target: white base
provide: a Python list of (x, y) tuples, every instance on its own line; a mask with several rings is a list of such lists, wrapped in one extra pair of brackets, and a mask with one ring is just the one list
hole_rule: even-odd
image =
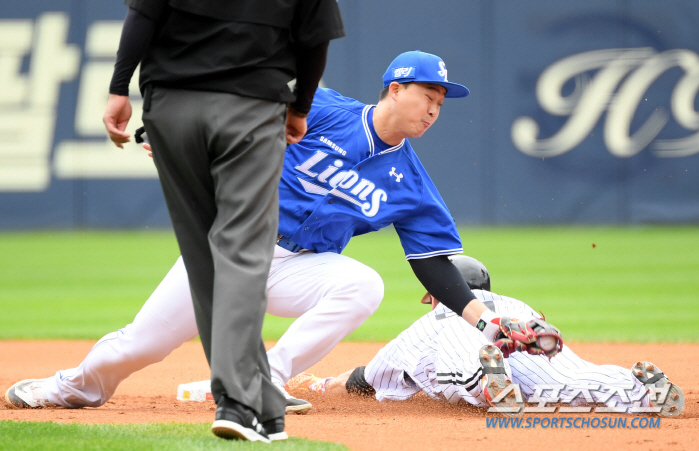
[(177, 400), (184, 401), (194, 401), (199, 402), (210, 401), (214, 401), (212, 393), (210, 380), (206, 380), (202, 381), (194, 382), (178, 385)]

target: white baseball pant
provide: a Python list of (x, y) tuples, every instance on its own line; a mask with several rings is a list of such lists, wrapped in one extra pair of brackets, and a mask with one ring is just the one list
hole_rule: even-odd
[[(298, 318), (268, 353), (272, 379), (283, 386), (290, 378), (315, 364), (377, 309), (383, 297), (384, 290), (381, 278), (374, 270), (348, 257), (333, 253), (291, 252), (276, 246), (268, 280), (268, 313), (282, 317)], [(185, 267), (180, 257), (164, 279), (146, 302), (131, 324), (100, 339), (77, 368), (59, 371), (49, 379), (45, 389), (49, 402), (72, 408), (100, 406), (112, 397), (121, 382), (134, 372), (160, 361), (185, 342), (197, 336), (197, 330)]]
[[(444, 399), (452, 403), (463, 401), (481, 407), (488, 406), (479, 383), (482, 373), (478, 350), (487, 342), (481, 333), (441, 304), (435, 310), (423, 316), (380, 351), (365, 368), (364, 377), (375, 390), (377, 400), (406, 400), (421, 390), (434, 399)], [(621, 410), (633, 407), (634, 400), (640, 398), (645, 392), (643, 385), (634, 377), (630, 369), (612, 365), (598, 365), (585, 361), (575, 354), (569, 346), (564, 346), (563, 350), (550, 360), (546, 357), (517, 352), (506, 359), (505, 368), (514, 383), (519, 385), (525, 400), (536, 402), (554, 395), (553, 389), (540, 389), (545, 387), (560, 388), (557, 397), (563, 401), (574, 398), (579, 402), (587, 394), (580, 388), (586, 388), (593, 400)], [(540, 316), (522, 301), (486, 291), (474, 290), (474, 294), (485, 303), (492, 302), (496, 313), (524, 319)], [(647, 397), (643, 397), (641, 407), (648, 407)]]

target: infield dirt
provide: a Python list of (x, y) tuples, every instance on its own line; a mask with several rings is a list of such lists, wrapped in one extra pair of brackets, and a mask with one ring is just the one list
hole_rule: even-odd
[[(450, 450), (457, 449), (578, 450), (603, 449), (626, 450), (696, 450), (699, 442), (699, 372), (696, 368), (699, 344), (632, 344), (574, 343), (570, 346), (583, 358), (599, 364), (617, 364), (628, 368), (638, 360), (649, 360), (659, 366), (686, 394), (686, 407), (683, 415), (674, 419), (662, 419), (659, 428), (649, 429), (541, 429), (495, 429), (486, 427), (486, 418), (493, 416), (475, 407), (434, 401), (421, 394), (405, 402), (379, 402), (367, 399), (340, 399), (305, 392), (296, 394), (312, 402), (315, 408), (307, 415), (286, 416), (286, 427), (289, 435), (346, 444), (352, 450)], [(100, 408), (12, 410), (0, 406), (0, 420), (45, 421), (91, 423), (199, 422), (211, 422), (214, 416), (214, 404), (176, 401), (177, 386), (182, 383), (208, 379), (208, 369), (200, 343), (189, 342), (159, 363), (134, 374), (121, 385), (111, 401)], [(71, 341), (0, 341), (0, 394), (19, 379), (48, 377), (58, 370), (77, 366), (95, 342)], [(375, 343), (342, 343), (310, 371), (320, 376), (335, 375), (368, 362), (383, 345)], [(600, 417), (604, 414), (578, 414), (584, 418)]]

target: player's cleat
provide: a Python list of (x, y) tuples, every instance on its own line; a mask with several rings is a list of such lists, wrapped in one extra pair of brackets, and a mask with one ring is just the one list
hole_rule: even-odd
[(287, 390), (305, 390), (320, 393), (324, 393), (326, 384), (331, 378), (322, 378), (309, 373), (301, 373), (289, 380), (284, 388)]
[(312, 408), (312, 404), (305, 400), (294, 397), (290, 395), (286, 400), (286, 415), (291, 413), (304, 415), (308, 413)]
[(286, 414), (292, 414), (290, 413), (301, 414), (306, 414), (310, 411), (312, 407), (311, 403), (305, 400), (293, 397), (279, 384), (275, 383), (275, 386), (281, 391), (285, 398), (286, 402)]
[(47, 379), (27, 379), (16, 383), (7, 390), (5, 394), (5, 403), (9, 408), (14, 409), (42, 408), (47, 407), (56, 407), (57, 405), (49, 402), (45, 394), (44, 387)]
[(253, 411), (244, 405), (223, 396), (219, 402), (216, 412), (216, 418), (212, 425), (212, 431), (216, 436), (226, 439), (237, 439), (249, 441), (260, 441), (264, 443), (271, 443), (262, 425)]
[(661, 416), (670, 417), (678, 416), (683, 412), (685, 404), (684, 394), (679, 386), (670, 382), (666, 375), (652, 363), (643, 361), (635, 364), (631, 369), (634, 375), (646, 388), (650, 407), (662, 409), (657, 414)]
[(276, 418), (267, 421), (262, 424), (270, 440), (273, 441), (287, 440), (288, 436), (284, 429), (284, 416)]
[(484, 396), (488, 403), (493, 407), (499, 408), (501, 413), (508, 416), (518, 416), (522, 414), (523, 402), (517, 400), (516, 391), (511, 389), (501, 400), (494, 402), (512, 383), (506, 373), (502, 352), (495, 345), (485, 345), (479, 351), (479, 357), (483, 370), (483, 375), (480, 381)]

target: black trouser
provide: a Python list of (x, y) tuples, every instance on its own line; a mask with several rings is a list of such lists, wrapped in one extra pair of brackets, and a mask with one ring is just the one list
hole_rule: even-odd
[(255, 410), (263, 421), (284, 415), (285, 398), (272, 384), (261, 332), (267, 302), (266, 287), (278, 226), (278, 187), (285, 148), (285, 108), (283, 104), (223, 93), (155, 88), (152, 92), (150, 109), (143, 114), (143, 122), (153, 149), (153, 155), (175, 232), (189, 277), (198, 329), (211, 372), (211, 386), (215, 401), (223, 394)]

